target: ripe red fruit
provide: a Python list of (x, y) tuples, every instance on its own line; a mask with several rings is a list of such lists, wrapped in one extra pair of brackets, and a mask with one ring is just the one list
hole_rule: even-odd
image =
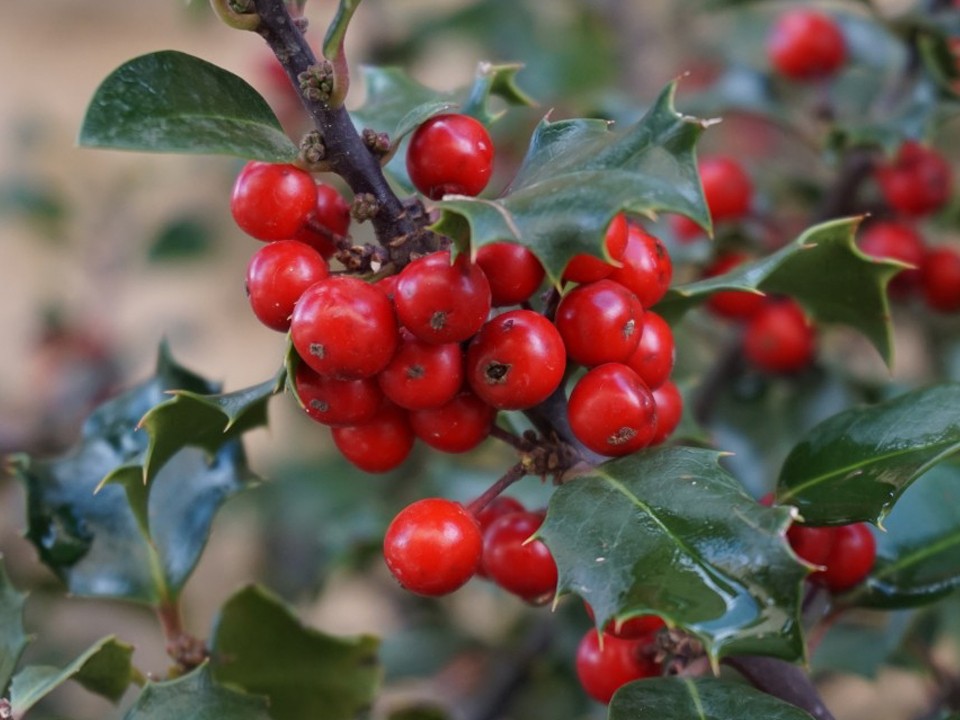
[[(744, 320), (748, 319), (758, 312), (766, 303), (766, 298), (763, 294), (744, 291), (727, 290), (714, 293), (708, 298), (706, 308), (715, 315), (732, 320)], [(748, 255), (738, 252), (730, 252), (719, 255), (704, 271), (703, 276), (707, 278), (724, 274), (750, 259)]]
[(329, 272), (326, 261), (315, 249), (294, 240), (279, 240), (261, 247), (252, 257), (248, 264), (246, 278), (246, 290), (254, 315), (267, 327), (284, 333), (290, 328), (290, 319), (296, 303), (305, 290), (318, 281), (328, 276)]
[(405, 330), (401, 330), (400, 344), (389, 363), (377, 376), (380, 387), (388, 398), (401, 407), (412, 410), (437, 408), (452, 400), (460, 389), (463, 379), (463, 354), (458, 343), (432, 344), (420, 340)]
[(840, 592), (850, 589), (864, 580), (873, 568), (876, 556), (876, 543), (873, 535), (866, 523), (854, 523), (833, 528), (834, 537), (831, 549), (824, 563), (826, 569), (811, 576), (812, 580), (824, 584), (833, 592)]
[(383, 402), (384, 396), (375, 377), (350, 380), (345, 380), (319, 375), (303, 362), (297, 365), (294, 379), (296, 392), (305, 412), (316, 421), (329, 426), (341, 426), (361, 424), (373, 419)]
[[(620, 621), (609, 620), (603, 630), (605, 634), (624, 639), (649, 639), (667, 624), (658, 615), (644, 614)], [(585, 601), (584, 605), (587, 614), (591, 620), (595, 621), (595, 615), (591, 605)]]
[(598, 631), (592, 629), (587, 632), (579, 643), (576, 655), (576, 669), (579, 681), (586, 692), (597, 701), (606, 704), (620, 687), (631, 681), (659, 675), (660, 671), (658, 664), (644, 654), (644, 642), (640, 640), (619, 638), (605, 633), (602, 638)]
[(301, 230), (316, 205), (317, 195), (316, 185), (311, 175), (293, 165), (268, 163), (253, 161), (246, 164), (237, 177), (232, 192), (230, 206), (235, 221), (242, 230), (257, 239), (267, 241), (291, 239)]
[(400, 322), (415, 336), (428, 343), (453, 343), (467, 340), (478, 331), (486, 320), (491, 308), (491, 291), (486, 277), (478, 265), (471, 263), (466, 255), (460, 254), (452, 264), (449, 251), (440, 251), (417, 259), (405, 267), (398, 277), (394, 300)]
[[(608, 276), (614, 271), (614, 266), (600, 258), (586, 253), (576, 255), (569, 260), (562, 275), (564, 281), (579, 283), (595, 282)], [(605, 253), (608, 259), (614, 262), (619, 262), (622, 257), (627, 245), (628, 231), (628, 224), (624, 213), (618, 213), (610, 223), (605, 234), (604, 247)]]
[(608, 363), (591, 370), (578, 380), (571, 393), (568, 404), (569, 421), (574, 435), (589, 449), (602, 455), (611, 456), (627, 455), (648, 445), (655, 435), (657, 426), (656, 405), (651, 392), (636, 373), (624, 364)]
[(590, 367), (608, 362), (625, 362), (637, 346), (642, 328), (644, 310), (636, 295), (619, 283), (606, 279), (595, 282), (579, 285), (564, 295), (557, 308), (554, 323), (562, 338), (570, 359), (585, 366)]
[(926, 147), (915, 141), (906, 141), (901, 145), (895, 158), (877, 168), (875, 176), (883, 196), (891, 208), (905, 215), (913, 217), (927, 215), (941, 208), (950, 198), (952, 191), (952, 171), (946, 159), (934, 149)]
[(380, 473), (387, 472), (399, 466), (409, 454), (416, 440), (406, 412), (394, 405), (385, 402), (371, 420), (358, 425), (335, 427), (331, 430), (332, 437), (337, 448), (346, 459), (360, 469), (370, 473)]
[(698, 163), (698, 167), (705, 198), (713, 221), (718, 222), (739, 220), (749, 211), (753, 195), (753, 183), (740, 162), (729, 156), (711, 156), (702, 158)]
[(924, 299), (929, 307), (942, 312), (955, 312), (960, 310), (960, 254), (953, 247), (943, 247), (927, 249), (921, 268), (921, 287)]
[(475, 573), (479, 565), (482, 549), (482, 537), (477, 520), (458, 503), (441, 498), (427, 498), (415, 502), (402, 510), (391, 522), (385, 534), (383, 553), (388, 568), (403, 587), (412, 592), (428, 596), (438, 596), (451, 593), (466, 583)]
[(786, 11), (778, 17), (767, 38), (767, 52), (771, 65), (780, 73), (793, 80), (809, 80), (828, 76), (836, 72), (846, 61), (846, 43), (842, 32), (836, 21), (828, 15), (806, 8), (797, 8)]
[(351, 218), (350, 206), (336, 188), (323, 182), (316, 185), (317, 198), (314, 210), (309, 216), (305, 225), (296, 235), (296, 239), (315, 248), (326, 258), (331, 257), (337, 249), (333, 235), (344, 237), (348, 234)]
[(469, 116), (457, 114), (444, 114), (429, 118), (416, 129), (411, 137), (406, 156), (406, 167), (411, 180), (416, 188), (427, 197), (436, 200), (448, 194), (477, 195), (486, 187), (492, 172), (494, 153), (493, 143), (485, 127), (477, 120)]
[(335, 276), (320, 281), (306, 290), (296, 305), (291, 321), (291, 339), (300, 357), (319, 374), (349, 379), (373, 376), (385, 368), (391, 359), (398, 344), (398, 327), (393, 307), (389, 300), (379, 288), (353, 277)]
[(520, 309), (506, 312), (487, 321), (468, 346), (466, 368), (467, 380), (478, 397), (498, 409), (515, 410), (531, 407), (545, 400), (560, 385), (566, 366), (566, 353), (562, 338), (554, 325), (543, 316), (533, 311)]
[(537, 604), (548, 601), (555, 592), (558, 578), (557, 568), (552, 555), (546, 545), (540, 540), (527, 541), (540, 527), (544, 518), (544, 513), (523, 511), (502, 515), (491, 523), (483, 533), (483, 548), (482, 561), (486, 574), (499, 586), (529, 602)]
[(832, 527), (804, 526), (806, 525), (792, 524), (785, 535), (791, 547), (798, 557), (814, 565), (825, 566), (833, 548), (836, 528)]
[[(496, 520), (501, 517), (508, 514), (518, 512), (524, 512), (525, 508), (520, 501), (508, 496), (501, 495), (496, 497), (480, 510), (475, 515), (482, 534)], [(486, 571), (481, 558), (480, 566), (479, 566), (476, 574), (487, 579), (488, 575)]]
[(441, 407), (411, 411), (409, 416), (415, 435), (432, 448), (449, 453), (462, 453), (473, 449), (489, 436), (496, 416), (496, 410), (469, 391), (463, 391)]
[(679, 424), (683, 410), (683, 398), (675, 384), (671, 381), (667, 381), (653, 391), (653, 395), (657, 415), (656, 430), (649, 444), (653, 445), (661, 443), (671, 435)]
[(698, 223), (685, 216), (679, 215), (669, 215), (668, 222), (670, 227), (677, 242), (684, 244), (688, 244), (705, 237), (705, 233)]
[(517, 243), (507, 242), (495, 242), (480, 247), (476, 254), (476, 263), (483, 271), (489, 281), (493, 307), (517, 305), (528, 300), (540, 286), (545, 275), (544, 268), (533, 252), (526, 247)]
[(675, 343), (671, 327), (661, 316), (652, 311), (647, 311), (643, 317), (640, 332), (640, 339), (635, 349), (626, 360), (625, 364), (635, 371), (651, 390), (656, 390), (668, 380), (675, 363)]
[(628, 288), (635, 294), (644, 308), (648, 309), (656, 304), (668, 290), (672, 279), (672, 262), (668, 252), (660, 240), (637, 225), (631, 224), (628, 230), (627, 243), (624, 251), (620, 258), (621, 266), (614, 269), (608, 278)]
[(902, 297), (917, 287), (920, 282), (921, 267), (925, 257), (925, 248), (922, 236), (910, 226), (897, 221), (882, 221), (872, 223), (865, 227), (857, 243), (862, 252), (874, 258), (896, 260), (914, 266), (914, 269), (901, 270), (891, 281), (889, 287), (891, 294)]
[(747, 359), (761, 371), (772, 373), (788, 373), (797, 372), (809, 366), (815, 356), (815, 331), (798, 304), (790, 300), (777, 300), (769, 303), (756, 313), (747, 324), (744, 336), (744, 353)]

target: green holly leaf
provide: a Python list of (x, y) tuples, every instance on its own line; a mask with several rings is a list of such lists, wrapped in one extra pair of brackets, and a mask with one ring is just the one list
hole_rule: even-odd
[(747, 717), (768, 720), (811, 720), (811, 716), (795, 706), (770, 695), (745, 685), (711, 678), (659, 678), (631, 682), (619, 689), (612, 699), (607, 716), (608, 720), (742, 720)]
[(148, 683), (134, 705), (124, 716), (124, 720), (201, 720), (270, 720), (266, 698), (252, 696), (215, 682), (208, 666), (204, 665), (176, 680)]
[(692, 114), (707, 117), (735, 112), (742, 112), (765, 117), (782, 125), (790, 126), (795, 120), (785, 105), (777, 84), (771, 81), (770, 75), (741, 64), (731, 64), (706, 89), (685, 96), (682, 101), (683, 110)]
[[(156, 376), (98, 407), (87, 419), (77, 445), (62, 457), (51, 459), (15, 458), (14, 469), (27, 487), (28, 538), (36, 545), (42, 561), (61, 577), (74, 595), (112, 597), (154, 603), (177, 594), (188, 578), (204, 546), (216, 511), (227, 498), (246, 486), (252, 478), (238, 436), (229, 436), (214, 450), (189, 447), (172, 454), (147, 486), (143, 464), (154, 439), (140, 429), (141, 418), (155, 407), (168, 401), (170, 389), (196, 393), (215, 393), (218, 387), (173, 362), (165, 348), (161, 348)], [(218, 429), (223, 428), (223, 417), (217, 417)]]
[(14, 715), (19, 718), (44, 697), (64, 683), (72, 679), (91, 691), (115, 703), (123, 696), (131, 682), (133, 669), (131, 663), (133, 647), (119, 642), (111, 636), (97, 642), (64, 669), (42, 666), (29, 666), (20, 671), (11, 682), (10, 699)]
[(905, 266), (896, 262), (869, 258), (857, 248), (854, 239), (860, 218), (846, 218), (812, 226), (792, 242), (771, 255), (739, 266), (729, 273), (672, 288), (657, 306), (657, 311), (674, 323), (687, 311), (720, 290), (742, 290), (785, 294), (799, 301), (817, 322), (844, 324), (859, 330), (874, 346), (889, 366), (893, 360), (892, 329), (886, 287), (890, 279)]
[(815, 525), (844, 524), (860, 521), (881, 523), (904, 491), (922, 474), (960, 449), (960, 383), (950, 383), (905, 393), (893, 399), (872, 406), (851, 408), (820, 423), (802, 438), (785, 460), (778, 479), (777, 498), (779, 503), (797, 506), (805, 522)]
[(884, 522), (887, 532), (879, 534), (876, 563), (867, 581), (844, 598), (844, 603), (882, 609), (907, 608), (931, 603), (941, 599), (960, 586), (960, 466), (944, 463), (933, 468), (904, 492)]
[(553, 554), (559, 569), (559, 589), (575, 592), (592, 605), (599, 626), (614, 617), (621, 619), (652, 612), (698, 636), (713, 662), (727, 654), (748, 653), (795, 659), (804, 655), (798, 618), (800, 585), (808, 571), (789, 550), (783, 536), (791, 518), (788, 508), (766, 508), (744, 493), (739, 483), (719, 466), (717, 452), (690, 448), (661, 448), (610, 461), (562, 485), (551, 498), (547, 516), (539, 534)]
[(7, 576), (2, 555), (0, 555), (0, 696), (3, 695), (23, 651), (30, 641), (23, 630), (23, 609), (26, 596), (15, 589)]
[(603, 258), (603, 241), (607, 226), (619, 211), (650, 215), (662, 210), (688, 215), (707, 228), (711, 226), (696, 168), (694, 146), (707, 123), (675, 112), (673, 101), (674, 83), (663, 90), (652, 108), (636, 123), (622, 132), (614, 132), (605, 121), (580, 119), (552, 122), (545, 118), (536, 128), (525, 159), (514, 181), (502, 197), (492, 200), (451, 195), (437, 205), (444, 213), (434, 228), (464, 243), (468, 235), (473, 250), (490, 242), (506, 240), (526, 245), (539, 257), (551, 279), (557, 283), (568, 260), (580, 252)]
[(298, 157), (298, 148), (286, 135), (266, 100), (241, 78), (202, 59), (178, 51), (161, 51), (137, 57), (123, 64), (107, 77), (96, 91), (89, 105), (81, 127), (79, 142), (81, 146), (139, 151), (214, 154), (223, 154), (271, 162), (290, 162)]
[(213, 675), (217, 680), (269, 698), (270, 716), (275, 720), (298, 720), (321, 717), (327, 720), (352, 719), (371, 704), (381, 676), (376, 654), (378, 643), (373, 637), (338, 638), (304, 626), (281, 600), (258, 587), (248, 587), (234, 595), (223, 607), (212, 634)]

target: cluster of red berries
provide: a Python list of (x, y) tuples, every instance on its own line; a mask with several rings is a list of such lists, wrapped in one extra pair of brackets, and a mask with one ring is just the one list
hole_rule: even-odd
[[(598, 702), (609, 703), (614, 693), (625, 684), (634, 680), (662, 675), (661, 663), (657, 659), (657, 638), (666, 623), (656, 615), (642, 615), (619, 622), (610, 621), (602, 630), (590, 629), (582, 638), (577, 649), (575, 663), (578, 678), (585, 691)], [(592, 609), (586, 605), (588, 615), (593, 619)]]
[(906, 141), (900, 147), (895, 157), (879, 166), (874, 176), (885, 205), (895, 214), (895, 218), (867, 222), (859, 239), (859, 246), (863, 252), (874, 257), (900, 261), (913, 267), (899, 273), (890, 283), (890, 295), (900, 300), (919, 294), (930, 308), (943, 312), (960, 311), (960, 251), (950, 246), (929, 247), (914, 223), (941, 209), (950, 198), (953, 184), (951, 167), (941, 154), (914, 141)]

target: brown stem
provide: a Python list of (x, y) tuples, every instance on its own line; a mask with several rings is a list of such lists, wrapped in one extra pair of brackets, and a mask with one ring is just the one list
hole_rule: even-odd
[(824, 703), (817, 689), (808, 675), (802, 668), (779, 659), (755, 656), (727, 657), (723, 662), (736, 669), (753, 685), (758, 689), (792, 704), (806, 711), (817, 720), (836, 720)]
[(177, 664), (173, 674), (189, 671), (200, 665), (208, 658), (209, 654), (203, 641), (191, 635), (184, 630), (179, 602), (175, 600), (167, 600), (159, 604), (156, 608), (156, 613), (162, 627), (166, 643), (166, 650), (168, 654)]
[(502, 441), (517, 450), (523, 452), (529, 450), (529, 444), (522, 438), (498, 425), (494, 424), (490, 432), (490, 436)]
[(518, 463), (513, 466), (500, 478), (495, 482), (483, 493), (466, 506), (467, 511), (474, 515), (478, 513), (510, 486), (528, 474), (524, 463)]

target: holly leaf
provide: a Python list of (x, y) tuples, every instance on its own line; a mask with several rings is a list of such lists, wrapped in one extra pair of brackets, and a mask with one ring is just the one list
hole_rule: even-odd
[(738, 482), (720, 467), (716, 451), (687, 448), (660, 448), (608, 462), (561, 486), (551, 498), (547, 517), (538, 534), (552, 551), (559, 570), (559, 589), (573, 591), (591, 604), (600, 627), (612, 618), (623, 619), (651, 612), (699, 637), (713, 662), (727, 654), (765, 654), (794, 660), (804, 655), (798, 617), (801, 582), (808, 571), (788, 548), (783, 536), (790, 521), (789, 508), (765, 508), (745, 494)]
[(694, 147), (707, 122), (678, 114), (673, 103), (675, 83), (665, 88), (651, 109), (639, 121), (622, 132), (614, 132), (605, 121), (581, 119), (552, 122), (546, 117), (537, 127), (520, 170), (503, 197), (493, 200), (452, 195), (437, 204), (444, 214), (433, 228), (464, 243), (468, 237), (473, 249), (492, 242), (506, 240), (526, 245), (539, 257), (551, 279), (557, 283), (568, 260), (580, 252), (603, 258), (603, 241), (607, 226), (619, 211), (650, 215), (662, 210), (688, 215), (707, 229), (711, 226), (696, 168)]
[(213, 453), (197, 448), (185, 448), (171, 455), (149, 486), (144, 484), (144, 460), (152, 439), (140, 429), (140, 419), (152, 408), (168, 400), (167, 391), (176, 388), (192, 392), (215, 392), (217, 387), (175, 363), (162, 346), (155, 377), (99, 406), (86, 421), (77, 445), (60, 458), (40, 459), (17, 456), (12, 465), (27, 488), (28, 538), (35, 544), (42, 560), (66, 583), (71, 593), (83, 596), (113, 597), (151, 603), (176, 595), (188, 578), (206, 542), (213, 516), (227, 497), (246, 486), (252, 478), (238, 437), (228, 437)]
[(212, 635), (213, 675), (217, 680), (269, 698), (270, 716), (275, 720), (299, 720), (321, 716), (327, 720), (352, 719), (371, 704), (380, 679), (380, 671), (376, 655), (378, 643), (373, 637), (338, 638), (304, 626), (281, 600), (256, 587), (248, 587), (234, 595), (223, 606)]
[(298, 155), (298, 148), (286, 135), (266, 100), (241, 78), (202, 59), (177, 51), (160, 51), (134, 58), (113, 71), (97, 89), (87, 109), (79, 135), (81, 146), (152, 152), (223, 154), (271, 162), (292, 162)]
[(23, 611), (26, 595), (17, 591), (12, 584), (6, 572), (2, 555), (0, 555), (0, 696), (3, 695), (23, 651), (30, 641), (23, 630)]
[(872, 406), (851, 408), (820, 423), (804, 436), (785, 459), (778, 481), (777, 497), (778, 503), (795, 505), (806, 523), (817, 525), (831, 525), (865, 521), (880, 524), (909, 485), (932, 467), (960, 449), (960, 383), (950, 383), (905, 393), (893, 399)]
[(192, 720), (270, 720), (266, 699), (249, 695), (217, 683), (213, 680), (209, 666), (205, 665), (175, 680), (148, 683), (136, 702), (124, 716), (124, 720), (181, 720), (186, 717)]
[(874, 346), (889, 366), (893, 360), (892, 327), (886, 290), (889, 280), (905, 266), (897, 262), (870, 258), (856, 247), (854, 236), (861, 218), (846, 218), (812, 226), (792, 242), (769, 256), (738, 266), (729, 273), (672, 288), (657, 306), (658, 313), (675, 323), (684, 313), (716, 292), (723, 290), (741, 290), (785, 294), (799, 301), (817, 322), (845, 324), (859, 330)]
[(867, 581), (843, 599), (843, 603), (882, 609), (907, 608), (931, 603), (941, 599), (960, 586), (960, 466), (946, 463), (932, 468), (917, 482), (908, 488), (885, 520), (886, 533), (879, 534), (876, 563)]
[(745, 685), (711, 678), (656, 678), (628, 683), (615, 693), (609, 707), (607, 720), (739, 720), (746, 718), (762, 718), (766, 720), (812, 720), (809, 714), (793, 705), (768, 694)]
[(733, 112), (743, 112), (761, 116), (785, 126), (790, 126), (795, 120), (788, 111), (779, 92), (779, 86), (771, 80), (769, 75), (742, 64), (732, 64), (705, 89), (685, 96), (681, 103), (685, 112), (702, 116), (724, 115)]
[(42, 666), (29, 666), (20, 671), (11, 682), (10, 699), (14, 715), (19, 718), (43, 698), (68, 680), (75, 680), (89, 690), (115, 703), (119, 701), (131, 683), (132, 675), (131, 657), (134, 649), (110, 636), (97, 642), (64, 669)]

